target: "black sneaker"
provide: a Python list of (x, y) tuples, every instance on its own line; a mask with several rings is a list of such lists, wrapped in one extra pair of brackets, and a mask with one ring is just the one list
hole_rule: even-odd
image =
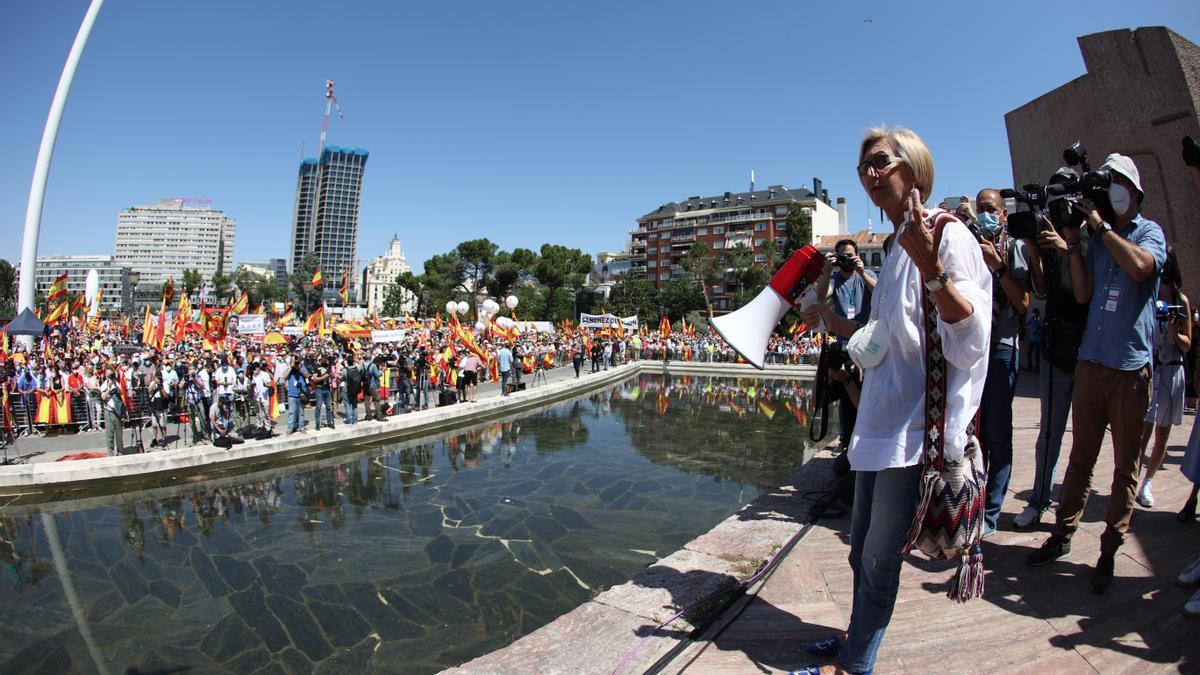
[(1114, 554), (1102, 553), (1097, 563), (1091, 579), (1091, 588), (1094, 593), (1104, 593), (1113, 581), (1114, 573), (1115, 558)]
[(1055, 560), (1066, 555), (1070, 552), (1071, 547), (1069, 539), (1056, 535), (1051, 535), (1044, 543), (1042, 547), (1030, 553), (1027, 558), (1027, 565), (1033, 567), (1038, 567), (1046, 565)]

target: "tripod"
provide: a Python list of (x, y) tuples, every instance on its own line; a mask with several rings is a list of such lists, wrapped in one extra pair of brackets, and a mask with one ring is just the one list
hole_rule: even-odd
[(539, 364), (535, 370), (533, 380), (529, 387), (536, 387), (540, 381), (543, 386), (548, 382), (545, 373), (545, 369)]

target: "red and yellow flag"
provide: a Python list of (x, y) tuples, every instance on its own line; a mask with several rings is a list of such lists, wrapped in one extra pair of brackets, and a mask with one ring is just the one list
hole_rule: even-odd
[(304, 331), (307, 332), (315, 330), (323, 332), (325, 323), (324, 306), (322, 305), (310, 314), (305, 324)]
[(249, 308), (249, 298), (247, 292), (243, 292), (239, 299), (230, 307), (230, 313), (237, 315), (245, 314)]
[(64, 320), (68, 319), (69, 315), (69, 304), (65, 299), (55, 307), (45, 321), (46, 324), (55, 325)]
[(338, 292), (338, 293), (342, 300), (343, 306), (344, 308), (348, 303), (349, 277), (349, 268), (347, 267), (344, 272), (342, 284)]
[(666, 338), (670, 336), (671, 332), (671, 325), (668, 318), (665, 316), (663, 316), (660, 321), (659, 330), (661, 337)]
[(323, 284), (323, 278), (322, 271), (318, 268), (314, 274), (311, 280), (311, 288), (315, 289)]
[(289, 307), (279, 319), (279, 324), (282, 326), (287, 326), (295, 321), (295, 311)]
[(51, 286), (47, 297), (48, 301), (47, 305), (52, 305), (59, 301), (66, 302), (67, 290), (67, 285), (68, 275), (64, 273), (55, 279)]
[(72, 304), (69, 311), (69, 315), (74, 316), (77, 311), (84, 307), (86, 298), (85, 294), (81, 293), (75, 300)]

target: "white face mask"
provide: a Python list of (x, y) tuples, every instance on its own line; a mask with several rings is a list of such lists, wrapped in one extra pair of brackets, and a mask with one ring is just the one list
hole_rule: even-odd
[(1119, 183), (1114, 182), (1110, 187), (1108, 192), (1109, 196), (1109, 200), (1115, 214), (1119, 216), (1125, 215), (1131, 206), (1131, 194), (1129, 189)]

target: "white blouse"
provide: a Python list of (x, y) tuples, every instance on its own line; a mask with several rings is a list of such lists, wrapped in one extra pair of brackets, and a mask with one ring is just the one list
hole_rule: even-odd
[[(922, 292), (924, 286), (919, 269), (899, 243), (894, 244), (882, 268), (872, 299), (872, 317), (887, 322), (888, 350), (879, 365), (865, 372), (856, 425), (849, 445), (849, 459), (854, 470), (871, 471), (911, 466), (921, 462), (925, 428), (925, 364)], [(983, 261), (979, 244), (962, 223), (957, 220), (944, 226), (938, 257), (957, 291), (974, 307), (971, 316), (953, 324), (936, 320), (947, 365), (947, 412), (944, 449), (947, 459), (961, 459), (967, 442), (966, 428), (979, 407), (986, 378), (991, 322), (992, 276)]]

